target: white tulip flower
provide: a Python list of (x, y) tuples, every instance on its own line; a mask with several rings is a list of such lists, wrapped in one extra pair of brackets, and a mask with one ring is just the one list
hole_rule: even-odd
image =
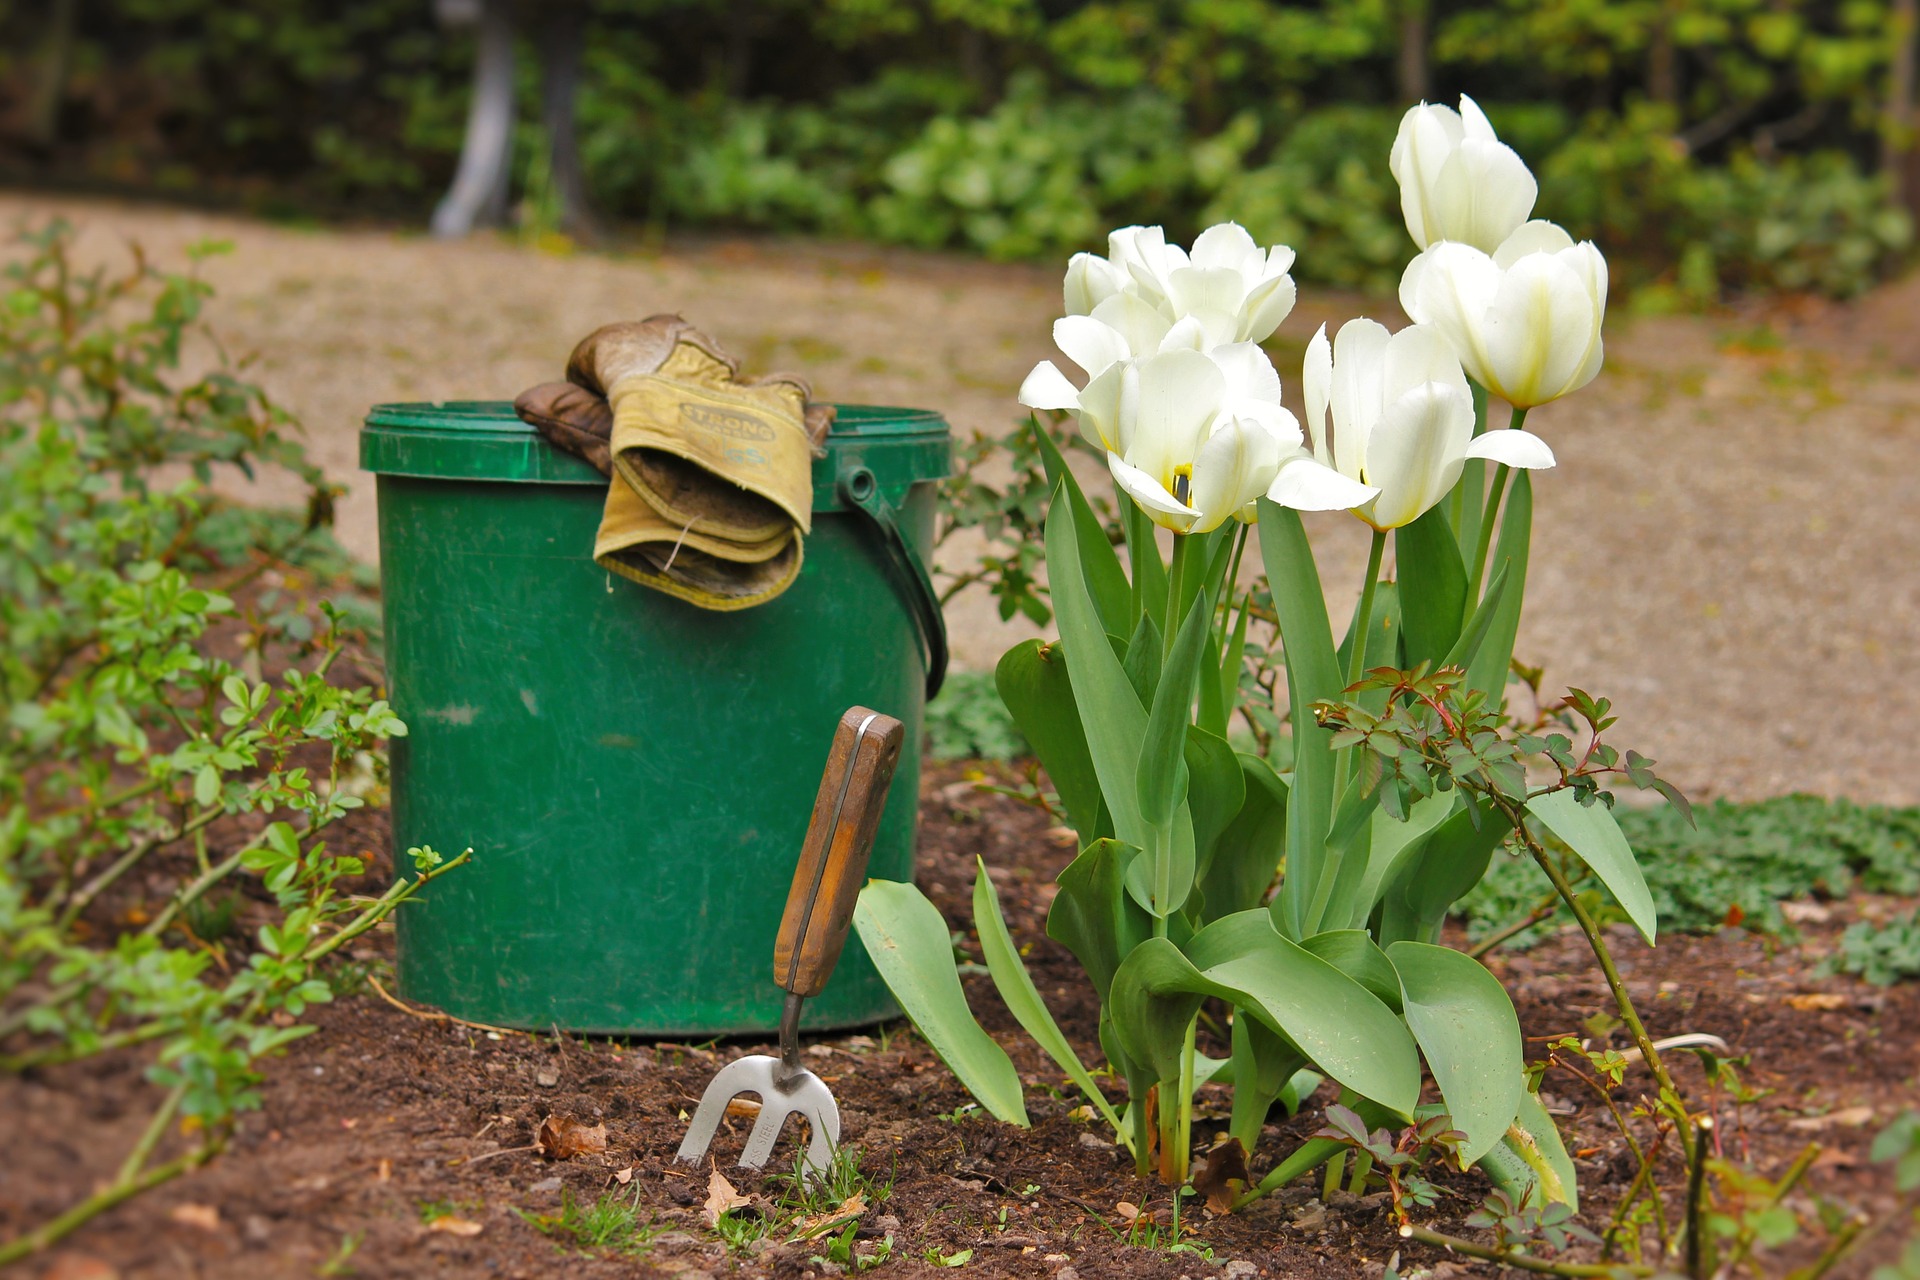
[(1195, 239), (1191, 253), (1167, 243), (1161, 227), (1125, 227), (1110, 233), (1108, 257), (1082, 253), (1070, 259), (1062, 293), (1068, 316), (1091, 316), (1117, 296), (1131, 296), (1158, 311), (1171, 326), (1192, 318), (1201, 325), (1206, 347), (1266, 339), (1292, 309), (1297, 291), (1289, 273), (1296, 254), (1284, 245), (1262, 250), (1245, 229), (1231, 222), (1209, 228)]
[[(1552, 468), (1555, 459), (1544, 441), (1520, 429), (1493, 430), (1475, 437), (1472, 398), (1459, 364), (1440, 333), (1430, 326), (1416, 325), (1392, 335), (1378, 322), (1357, 318), (1343, 326), (1331, 344), (1323, 325), (1308, 345), (1303, 368), (1303, 387), (1315, 458), (1356, 485), (1369, 486), (1374, 496), (1350, 509), (1379, 532), (1409, 525), (1452, 490), (1468, 458), (1482, 458), (1519, 468)], [(1295, 481), (1314, 479), (1303, 471)]]
[(1279, 475), (1302, 467), (1323, 474), (1338, 496), (1310, 509), (1343, 509), (1373, 494), (1323, 467), (1307, 455), (1298, 421), (1281, 404), (1280, 379), (1263, 351), (1251, 342), (1225, 345), (1206, 352), (1180, 346), (1112, 362), (1079, 391), (1050, 363), (1039, 366), (1022, 387), (1021, 400), (1032, 408), (1075, 409), (1085, 436), (1105, 450), (1116, 484), (1158, 524), (1183, 534), (1210, 532), (1231, 517), (1252, 521), (1257, 499), (1270, 490)]
[(1463, 243), (1438, 242), (1410, 262), (1400, 285), (1400, 301), (1411, 319), (1439, 330), (1471, 377), (1518, 409), (1528, 409), (1576, 391), (1597, 376), (1603, 360), (1602, 332), (1608, 283), (1605, 259), (1591, 241), (1575, 244), (1567, 232), (1551, 222), (1536, 219), (1513, 231), (1491, 256)]
[(1390, 153), (1389, 166), (1400, 187), (1403, 213), (1409, 233), (1421, 250), (1441, 241), (1461, 242), (1490, 253), (1527, 220), (1537, 196), (1537, 182), (1517, 153), (1498, 140), (1490, 123), (1472, 99), (1462, 95), (1458, 112), (1443, 105), (1419, 104), (1405, 112)]

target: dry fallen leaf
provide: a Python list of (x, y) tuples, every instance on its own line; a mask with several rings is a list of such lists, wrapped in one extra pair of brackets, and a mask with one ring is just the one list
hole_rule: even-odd
[(1115, 1209), (1116, 1214), (1127, 1222), (1131, 1222), (1138, 1218), (1141, 1211), (1138, 1205), (1125, 1201), (1121, 1201), (1116, 1204)]
[(588, 1126), (570, 1115), (554, 1114), (543, 1120), (535, 1139), (534, 1148), (539, 1155), (550, 1160), (566, 1160), (582, 1154), (598, 1154), (606, 1151), (608, 1142), (607, 1130), (604, 1125)]
[(727, 1119), (756, 1119), (762, 1110), (762, 1104), (751, 1099), (736, 1097), (727, 1102), (724, 1114)]
[(739, 1194), (731, 1183), (715, 1168), (710, 1174), (708, 1195), (703, 1207), (703, 1220), (709, 1229), (716, 1228), (719, 1217), (733, 1210), (749, 1206), (751, 1202), (749, 1198)]
[(392, 1167), (390, 1158), (383, 1158), (378, 1161), (375, 1174), (377, 1181), (384, 1183), (390, 1181), (392, 1176)]
[(1827, 1011), (1836, 1010), (1846, 1007), (1849, 1002), (1848, 997), (1838, 993), (1815, 992), (1797, 994), (1786, 997), (1786, 1004), (1799, 1011)]
[(867, 1208), (863, 1194), (856, 1192), (834, 1209), (823, 1213), (802, 1218), (793, 1227), (793, 1233), (789, 1240), (797, 1241), (814, 1237), (863, 1215)]
[(435, 1218), (428, 1225), (428, 1230), (463, 1237), (471, 1237), (480, 1234), (484, 1228), (482, 1223), (456, 1216), (449, 1215)]
[(617, 1183), (624, 1186), (630, 1183), (634, 1174), (634, 1169), (632, 1165), (614, 1172), (613, 1177)]
[(1238, 1138), (1229, 1138), (1208, 1151), (1204, 1161), (1193, 1177), (1194, 1189), (1204, 1196), (1208, 1209), (1215, 1214), (1225, 1214), (1230, 1212), (1237, 1197), (1246, 1190), (1251, 1181), (1244, 1147)]
[(64, 1253), (57, 1256), (41, 1274), (40, 1280), (120, 1280), (120, 1272), (110, 1264), (95, 1256), (78, 1253)]
[(194, 1203), (183, 1203), (172, 1208), (167, 1216), (175, 1223), (207, 1231), (217, 1231), (223, 1225), (217, 1207), (210, 1205)]
[(1868, 1123), (1874, 1118), (1875, 1113), (1873, 1107), (1860, 1105), (1840, 1109), (1820, 1116), (1808, 1116), (1788, 1121), (1786, 1127), (1798, 1131), (1817, 1131), (1832, 1127), (1858, 1127)]

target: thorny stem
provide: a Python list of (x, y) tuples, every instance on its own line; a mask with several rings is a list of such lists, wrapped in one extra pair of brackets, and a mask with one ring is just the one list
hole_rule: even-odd
[(1523, 1253), (1484, 1246), (1422, 1227), (1409, 1225), (1401, 1228), (1401, 1237), (1445, 1249), (1466, 1256), (1532, 1272), (1569, 1277), (1599, 1277), (1616, 1278), (1622, 1276), (1644, 1277), (1654, 1275), (1654, 1269), (1643, 1266), (1557, 1262)]
[(1686, 1209), (1686, 1259), (1687, 1273), (1694, 1280), (1704, 1280), (1706, 1253), (1702, 1230), (1704, 1209), (1706, 1157), (1705, 1148), (1714, 1126), (1711, 1116), (1702, 1116), (1697, 1120), (1689, 1178), (1688, 1198)]

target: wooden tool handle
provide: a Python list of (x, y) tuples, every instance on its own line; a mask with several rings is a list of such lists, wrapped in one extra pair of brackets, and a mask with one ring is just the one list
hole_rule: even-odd
[(856, 706), (845, 713), (836, 730), (790, 890), (775, 947), (774, 975), (777, 986), (797, 996), (812, 997), (824, 987), (842, 951), (904, 737), (904, 726), (897, 719)]

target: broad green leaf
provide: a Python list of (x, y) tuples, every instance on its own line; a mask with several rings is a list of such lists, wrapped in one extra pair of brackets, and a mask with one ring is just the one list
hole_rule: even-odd
[(1553, 1121), (1536, 1096), (1523, 1088), (1518, 1111), (1504, 1137), (1477, 1162), (1495, 1186), (1507, 1192), (1517, 1202), (1539, 1206), (1549, 1203), (1564, 1203), (1577, 1212), (1579, 1204), (1576, 1170)]
[(1599, 802), (1583, 806), (1571, 791), (1560, 791), (1543, 794), (1528, 802), (1526, 810), (1573, 851), (1595, 873), (1650, 945), (1656, 943), (1657, 913), (1641, 869), (1611, 810)]
[(1402, 604), (1406, 667), (1427, 663), (1436, 667), (1457, 641), (1466, 612), (1467, 577), (1458, 543), (1448, 524), (1447, 503), (1441, 503), (1395, 533), (1396, 576)]
[(1210, 629), (1203, 651), (1196, 722), (1199, 727), (1224, 740), (1228, 732), (1229, 705), (1219, 677), (1222, 662), (1219, 634)]
[(959, 978), (945, 919), (914, 885), (874, 879), (861, 890), (855, 912), (855, 925), (875, 968), (924, 1039), (980, 1104), (996, 1118), (1024, 1127), (1029, 1125), (1018, 1075), (1004, 1050), (982, 1030), (969, 1009)]
[(973, 905), (974, 922), (991, 980), (1016, 1020), (1114, 1127), (1123, 1142), (1129, 1141), (1129, 1135), (1122, 1129), (1119, 1118), (1059, 1028), (1031, 978), (1006, 925), (997, 896), (983, 861), (977, 857)]
[(1065, 647), (1029, 640), (1010, 648), (996, 667), (996, 687), (1005, 706), (1044, 767), (1084, 846), (1096, 838), (1101, 796), (1066, 667)]
[[(1176, 805), (1186, 793), (1187, 774), (1184, 753), (1205, 642), (1211, 626), (1211, 609), (1205, 595), (1196, 598), (1187, 613), (1165, 663), (1152, 705), (1137, 765), (1136, 782), (1139, 810), (1144, 821), (1157, 827), (1170, 823)], [(1169, 911), (1185, 896), (1183, 892), (1175, 895)]]
[(1477, 608), (1453, 647), (1440, 662), (1439, 666), (1468, 669), (1477, 656), (1498, 615), (1508, 578), (1509, 565), (1504, 563), (1497, 566)]
[(1100, 521), (1050, 434), (1040, 427), (1037, 419), (1029, 418), (1030, 429), (1034, 431), (1049, 485), (1058, 493), (1063, 489), (1071, 509), (1088, 591), (1108, 632), (1124, 636), (1130, 629), (1132, 613), (1129, 584), (1117, 554)]
[(1367, 874), (1360, 888), (1353, 896), (1356, 913), (1345, 921), (1328, 920), (1327, 927), (1362, 928), (1387, 884), (1392, 882), (1404, 858), (1415, 856), (1427, 835), (1449, 815), (1458, 802), (1457, 792), (1448, 790), (1415, 801), (1406, 819), (1397, 819), (1381, 810), (1375, 810), (1371, 819), (1371, 834)]
[(1521, 1032), (1511, 1001), (1497, 979), (1475, 959), (1451, 948), (1402, 940), (1386, 949), (1402, 987), (1404, 1016), (1423, 1052), (1455, 1127), (1466, 1135), (1460, 1152), (1463, 1164), (1477, 1160), (1501, 1140), (1525, 1092)]
[(1497, 574), (1504, 570), (1505, 581), (1500, 600), (1477, 653), (1468, 669), (1467, 687), (1487, 692), (1489, 708), (1497, 710), (1502, 706), (1526, 589), (1532, 516), (1532, 500), (1530, 471), (1513, 471), (1499, 530), (1492, 552), (1488, 572)]
[[(1166, 564), (1161, 558), (1156, 533), (1157, 527), (1131, 499), (1122, 494), (1117, 497), (1121, 507), (1131, 570), (1131, 588), (1135, 612), (1149, 613), (1164, 628), (1168, 614), (1169, 583)], [(1047, 560), (1051, 567), (1052, 557), (1050, 552)]]
[(1093, 982), (1102, 1003), (1106, 1002), (1113, 975), (1125, 955), (1152, 933), (1152, 921), (1125, 890), (1127, 867), (1141, 854), (1138, 849), (1107, 838), (1088, 845), (1057, 878), (1058, 889), (1048, 915), (1047, 934), (1075, 955)]
[(1123, 669), (1131, 686), (1143, 707), (1151, 706), (1160, 681), (1163, 650), (1161, 633), (1151, 615), (1141, 614), (1128, 641), (1122, 663)]
[(1051, 593), (1067, 658), (1070, 684), (1094, 770), (1118, 839), (1142, 849), (1149, 847), (1150, 832), (1139, 811), (1135, 784), (1139, 749), (1146, 733), (1147, 715), (1112, 650), (1085, 585), (1068, 507), (1056, 500), (1047, 516), (1046, 539)]
[(1257, 1015), (1301, 1049), (1319, 1069), (1358, 1093), (1406, 1115), (1417, 1102), (1419, 1085), (1418, 1054), (1404, 1023), (1382, 1001), (1336, 967), (1278, 934), (1266, 912), (1252, 910), (1225, 917), (1197, 932), (1186, 944), (1186, 955), (1212, 985), (1235, 994), (1223, 997)]
[(1127, 954), (1114, 976), (1108, 999), (1115, 1031), (1127, 1055), (1148, 1068), (1156, 1081), (1178, 1080), (1182, 1066), (1186, 1030), (1209, 995), (1230, 999), (1232, 994), (1207, 981), (1171, 941), (1163, 937), (1148, 937)]
[(1493, 852), (1510, 830), (1491, 805), (1483, 803), (1473, 808), (1462, 805), (1437, 826), (1400, 882), (1399, 900), (1411, 913), (1422, 932), (1411, 940), (1432, 942), (1440, 924), (1455, 902), (1472, 890), (1484, 876)]
[(1400, 979), (1391, 961), (1363, 928), (1331, 930), (1313, 935), (1301, 941), (1302, 947), (1332, 964), (1364, 987), (1396, 1013), (1402, 1012), (1402, 995)]
[[(1195, 849), (1189, 808), (1183, 799), (1169, 824), (1164, 827), (1148, 827), (1151, 838), (1165, 841), (1159, 851), (1164, 858), (1164, 864), (1149, 850), (1128, 867), (1126, 889), (1143, 910), (1156, 917), (1174, 917), (1191, 892), (1195, 877)], [(1163, 867), (1165, 880), (1160, 879)]]
[(1351, 924), (1355, 916), (1365, 917), (1360, 901), (1369, 868), (1371, 847), (1371, 818), (1380, 806), (1385, 789), (1378, 781), (1367, 786), (1363, 773), (1352, 780), (1335, 813), (1332, 826), (1326, 838), (1321, 884), (1317, 886), (1304, 922), (1309, 934)]
[(1266, 761), (1258, 756), (1242, 753), (1235, 756), (1243, 778), (1243, 801), (1228, 827), (1214, 840), (1211, 856), (1205, 860), (1197, 886), (1206, 920), (1257, 907), (1279, 868), (1287, 833), (1288, 788)]
[(1293, 719), (1292, 728), (1294, 770), (1288, 814), (1288, 874), (1274, 906), (1275, 917), (1291, 935), (1299, 937), (1319, 870), (1333, 805), (1334, 765), (1330, 734), (1305, 710), (1318, 700), (1337, 698), (1344, 685), (1337, 665), (1325, 601), (1310, 545), (1297, 513), (1263, 498), (1259, 502), (1259, 532), (1263, 563), (1277, 610), (1284, 646)]
[[(1228, 724), (1239, 701), (1240, 679), (1244, 662), (1245, 645), (1249, 622), (1250, 595), (1245, 597), (1236, 622), (1221, 659), (1219, 680), (1225, 719)], [(1223, 737), (1228, 735), (1227, 728), (1217, 730)]]
[(1184, 752), (1188, 778), (1187, 799), (1193, 828), (1197, 879), (1206, 875), (1219, 836), (1235, 819), (1243, 806), (1246, 784), (1240, 761), (1229, 742), (1196, 725), (1186, 727)]
[[(1232, 1020), (1231, 1045), (1232, 1080), (1234, 1085), (1229, 1134), (1240, 1139), (1247, 1152), (1255, 1150), (1270, 1106), (1305, 1068), (1305, 1057), (1258, 1019), (1241, 1013)], [(1288, 1110), (1298, 1109), (1297, 1095)], [(1316, 1087), (1320, 1078), (1316, 1073), (1305, 1072), (1313, 1076)]]

